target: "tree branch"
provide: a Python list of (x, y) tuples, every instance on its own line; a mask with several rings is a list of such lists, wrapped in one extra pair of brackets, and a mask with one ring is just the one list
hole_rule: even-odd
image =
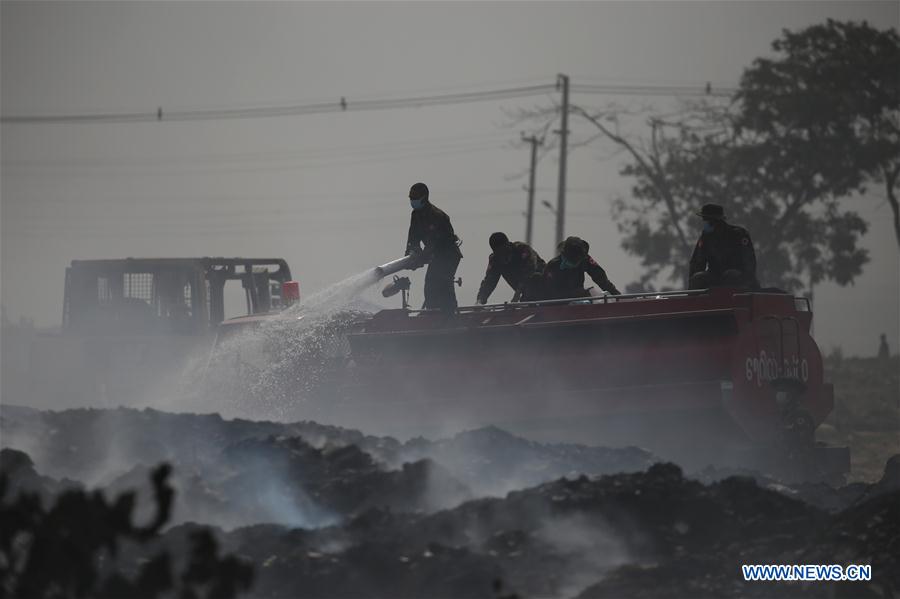
[(893, 215), (893, 223), (898, 245), (900, 249), (900, 203), (895, 193), (895, 186), (897, 179), (900, 174), (900, 164), (889, 169), (882, 164), (882, 171), (885, 181), (885, 186), (887, 199), (892, 209)]
[(675, 201), (662, 173), (661, 165), (658, 160), (658, 156), (648, 158), (644, 156), (624, 137), (612, 131), (601, 122), (598, 117), (592, 115), (579, 106), (570, 106), (570, 110), (592, 123), (597, 128), (609, 139), (629, 152), (642, 169), (646, 172), (664, 201), (671, 220), (685, 253), (689, 251), (690, 244), (682, 227), (679, 216), (675, 208)]
[(793, 201), (789, 203), (781, 217), (778, 220), (776, 226), (778, 230), (784, 230), (797, 214), (800, 210), (809, 200), (809, 190), (807, 190), (794, 197)]

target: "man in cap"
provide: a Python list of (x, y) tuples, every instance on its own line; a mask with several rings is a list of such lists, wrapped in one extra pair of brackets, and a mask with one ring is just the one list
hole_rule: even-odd
[(744, 228), (727, 223), (722, 206), (714, 204), (705, 204), (697, 215), (703, 219), (703, 230), (690, 259), (689, 289), (701, 289), (718, 286), (758, 289), (759, 284), (756, 278), (756, 259), (753, 245), (749, 234)]
[(406, 255), (414, 254), (419, 257), (420, 264), (428, 264), (424, 286), (424, 308), (452, 311), (457, 307), (454, 285), (455, 274), (462, 256), (458, 246), (459, 240), (446, 213), (429, 202), (429, 188), (423, 183), (416, 183), (410, 188), (409, 199), (412, 211), (406, 250)]
[(511, 242), (505, 233), (495, 232), (489, 237), (489, 244), (492, 250), (489, 259), (486, 273), (478, 292), (476, 301), (480, 304), (485, 304), (500, 280), (501, 276), (514, 291), (513, 302), (529, 300), (527, 285), (535, 273), (542, 273), (545, 266), (545, 262), (530, 245), (522, 242)]
[(604, 291), (613, 295), (620, 295), (619, 291), (610, 281), (605, 271), (589, 254), (589, 243), (578, 237), (568, 237), (562, 244), (561, 251), (559, 255), (546, 264), (544, 271), (543, 281), (544, 287), (543, 292), (545, 299), (560, 299), (578, 297), (586, 297), (590, 295), (589, 291), (584, 288), (584, 277), (586, 273)]

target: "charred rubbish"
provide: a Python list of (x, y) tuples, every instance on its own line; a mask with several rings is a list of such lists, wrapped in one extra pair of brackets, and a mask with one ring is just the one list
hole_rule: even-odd
[[(838, 584), (853, 595), (889, 596), (898, 586), (891, 569), (898, 529), (900, 493), (891, 491), (865, 499), (848, 509), (833, 514), (742, 477), (732, 477), (708, 485), (685, 477), (678, 466), (657, 463), (644, 472), (558, 480), (496, 498), (467, 501), (456, 507), (430, 514), (372, 508), (330, 526), (307, 529), (273, 525), (258, 525), (214, 532), (223, 550), (251, 563), (256, 574), (249, 597), (296, 597), (299, 588), (309, 597), (424, 596), (491, 597), (493, 581), (499, 579), (521, 596), (563, 597), (666, 596), (728, 597), (749, 596), (832, 596)], [(873, 583), (821, 583), (806, 586), (783, 583), (745, 583), (738, 579), (741, 563), (818, 563), (814, 560), (871, 564), (883, 573)], [(154, 551), (166, 546), (174, 556), (184, 555), (194, 523), (171, 528), (150, 546), (128, 545), (120, 559), (137, 565)]]

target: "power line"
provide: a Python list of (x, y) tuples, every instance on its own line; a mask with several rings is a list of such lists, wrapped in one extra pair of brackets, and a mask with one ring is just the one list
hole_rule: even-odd
[(650, 86), (664, 86), (691, 87), (702, 88), (708, 83), (716, 87), (736, 87), (739, 81), (733, 80), (715, 80), (705, 79), (699, 80), (653, 79), (649, 79), (642, 77), (627, 77), (623, 76), (607, 77), (599, 77), (594, 74), (574, 73), (570, 75), (572, 79), (584, 83), (594, 85)]
[(738, 91), (735, 87), (722, 87), (687, 85), (625, 85), (603, 84), (572, 84), (573, 93), (588, 94), (617, 95), (650, 96), (704, 96), (729, 97)]
[[(487, 90), (404, 97), (364, 99), (356, 100), (344, 97), (331, 101), (278, 105), (260, 105), (230, 108), (188, 109), (166, 110), (159, 106), (156, 110), (73, 114), (41, 115), (9, 115), (0, 117), (0, 124), (126, 123), (228, 119), (265, 118), (348, 112), (409, 108), (479, 102), (541, 95), (557, 91), (556, 84), (536, 84)], [(688, 85), (583, 84), (571, 84), (572, 93), (589, 94), (650, 96), (678, 96), (691, 95), (730, 96), (737, 88)]]
[(306, 115), (353, 111), (381, 110), (476, 102), (537, 95), (554, 91), (555, 85), (546, 84), (482, 91), (418, 96), (402, 98), (386, 98), (355, 101), (342, 97), (336, 102), (327, 102), (273, 106), (262, 106), (222, 109), (164, 110), (160, 107), (156, 111), (136, 112), (79, 114), (10, 116), (0, 117), (0, 122), (12, 124), (95, 123), (112, 123), (257, 118)]

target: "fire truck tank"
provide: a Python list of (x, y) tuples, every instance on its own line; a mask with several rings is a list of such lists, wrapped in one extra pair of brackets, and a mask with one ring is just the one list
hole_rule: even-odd
[(685, 463), (753, 464), (763, 458), (769, 462), (814, 455), (819, 469), (847, 470), (849, 457), (846, 450), (816, 448), (813, 433), (833, 409), (833, 388), (824, 381), (821, 353), (810, 335), (812, 317), (808, 300), (783, 293), (752, 293), (729, 289), (593, 297), (582, 299), (465, 307), (450, 315), (433, 311), (385, 310), (376, 314), (349, 340), (361, 392), (353, 410), (361, 420), (390, 422), (395, 425), (430, 423), (435, 430), (493, 424), (538, 438), (571, 440), (597, 445), (641, 445)]

